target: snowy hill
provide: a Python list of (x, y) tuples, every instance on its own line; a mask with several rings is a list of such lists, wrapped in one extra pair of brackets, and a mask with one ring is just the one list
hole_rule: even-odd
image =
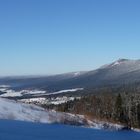
[(120, 59), (116, 61), (110, 64), (109, 64), (105, 67), (101, 67), (101, 69), (107, 70), (109, 74), (108, 75), (110, 74), (110, 78), (112, 74), (112, 76), (117, 76), (128, 73), (138, 71), (140, 71), (140, 60), (134, 60), (124, 59)]
[(2, 98), (0, 98), (0, 119), (16, 120), (27, 121), (33, 122), (50, 123), (67, 123), (67, 121), (73, 123), (75, 122), (80, 125), (80, 124), (82, 125), (85, 120), (82, 116), (68, 114), (64, 113), (60, 113), (55, 111), (49, 111), (35, 105), (21, 103), (14, 101)]

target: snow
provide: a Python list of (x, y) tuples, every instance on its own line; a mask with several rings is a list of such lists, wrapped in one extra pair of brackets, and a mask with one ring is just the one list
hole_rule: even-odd
[(21, 93), (23, 92), (16, 92), (13, 90), (5, 90), (6, 93), (5, 93), (1, 95), (0, 96), (3, 97), (18, 97), (23, 95)]
[(42, 98), (37, 97), (39, 98), (33, 98), (23, 99), (19, 100), (20, 102), (29, 103), (39, 103), (43, 104), (46, 100), (46, 98), (40, 97)]
[(3, 92), (7, 91), (7, 88), (0, 88), (0, 91)]
[(64, 96), (62, 97), (52, 98), (48, 103), (48, 104), (52, 104), (56, 105), (68, 102), (68, 101), (72, 101), (76, 98), (72, 97), (68, 97)]
[(9, 85), (0, 85), (0, 91), (3, 92), (7, 91), (10, 87)]
[(42, 90), (36, 90), (38, 89), (34, 90), (24, 90), (18, 91), (12, 90), (11, 91), (10, 86), (4, 85), (0, 85), (0, 91), (3, 92), (4, 92), (4, 93), (0, 95), (0, 97), (20, 97), (24, 95), (31, 95), (36, 96), (40, 95), (38, 96), (43, 95), (51, 95), (64, 93), (69, 92), (74, 92), (79, 90), (83, 90), (83, 88), (68, 89), (62, 90), (56, 92), (48, 93), (46, 91)]
[(111, 65), (113, 66), (120, 65), (120, 62), (116, 61), (116, 62)]
[(136, 61), (125, 59), (118, 59), (118, 60), (112, 63), (104, 65), (100, 67), (101, 69), (108, 68), (116, 66), (127, 63), (134, 62)]
[(130, 129), (136, 132), (140, 132), (140, 129), (136, 128), (132, 128)]
[(57, 91), (58, 92), (49, 93), (46, 95), (57, 94), (69, 92), (73, 92), (81, 90), (83, 90), (83, 88), (76, 88), (74, 89), (69, 89)]
[(46, 93), (46, 91), (36, 90), (24, 90), (26, 94), (42, 94)]
[(56, 122), (61, 119), (61, 113), (59, 113), (52, 111), (47, 111), (40, 107), (33, 105), (25, 104), (21, 103), (17, 103), (17, 102), (6, 99), (4, 99), (0, 98), (0, 119), (7, 119), (16, 120), (29, 121), (34, 122), (51, 123)]
[(7, 85), (0, 85), (0, 88), (9, 88), (11, 86)]
[(114, 62), (113, 63), (104, 65), (100, 67), (101, 69), (108, 68), (120, 65), (122, 62), (119, 62), (119, 60)]
[(55, 97), (57, 98), (53, 97), (49, 98), (43, 98), (45, 97), (41, 98), (43, 97), (39, 98), (40, 97), (33, 98), (23, 99), (19, 100), (20, 102), (27, 103), (37, 104), (42, 105), (40, 104), (45, 104), (49, 105), (52, 104), (56, 105), (68, 102), (69, 101), (73, 101), (75, 99), (80, 99), (80, 97), (71, 97), (64, 96), (60, 97)]
[(111, 64), (111, 66), (115, 66), (118, 65), (129, 62), (131, 61), (127, 59), (120, 59)]
[(46, 123), (58, 123), (73, 124), (84, 125), (85, 119), (79, 115), (74, 115), (66, 113), (63, 113), (57, 112), (53, 110), (49, 111), (35, 105), (21, 103), (14, 101), (2, 98), (0, 98), (0, 119), (16, 120), (25, 121), (35, 122)]
[(0, 85), (0, 91), (3, 92), (4, 92), (4, 93), (0, 95), (0, 97), (20, 97), (24, 95), (25, 95), (29, 94), (27, 95), (32, 94), (30, 95), (39, 94), (45, 94), (46, 92), (47, 91), (39, 90), (27, 90), (15, 91), (8, 88), (11, 86), (8, 86), (4, 85), (6, 86)]
[(81, 72), (76, 72), (75, 71), (74, 76), (78, 76), (81, 75)]
[(49, 122), (47, 111), (46, 113), (42, 108), (32, 105), (30, 105), (18, 103), (17, 102), (6, 99), (4, 99), (0, 98), (0, 119), (4, 119), (17, 120), (27, 121), (36, 122), (34, 121), (43, 122)]
[(93, 121), (89, 120), (88, 121), (90, 128), (101, 129), (114, 130), (121, 130), (125, 127), (122, 125), (109, 122), (102, 121), (96, 120), (91, 120)]

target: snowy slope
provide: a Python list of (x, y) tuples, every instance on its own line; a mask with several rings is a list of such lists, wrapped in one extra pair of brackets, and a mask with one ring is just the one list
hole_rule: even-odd
[(17, 103), (17, 102), (6, 99), (0, 98), (0, 119), (5, 119), (16, 120), (29, 121), (36, 122), (34, 121), (41, 122), (49, 122), (49, 113), (45, 112), (42, 108), (32, 105), (23, 104), (21, 103)]
[(75, 123), (79, 125), (84, 125), (85, 120), (83, 116), (67, 114), (65, 113), (60, 113), (55, 111), (51, 111), (45, 110), (42, 108), (34, 105), (21, 103), (14, 101), (2, 98), (0, 98), (0, 119), (18, 120), (25, 121), (37, 122), (46, 123), (68, 123), (73, 124)]
[(115, 76), (118, 75), (116, 76), (120, 75), (136, 71), (140, 71), (140, 60), (134, 60), (124, 59), (120, 59), (116, 61), (103, 67), (100, 68), (103, 69), (110, 71), (109, 72), (108, 76), (109, 75)]
[(2, 98), (0, 98), (0, 119), (16, 120), (25, 121), (35, 122), (46, 123), (57, 123), (74, 125), (83, 126), (99, 129), (113, 129), (115, 130), (122, 129), (124, 126), (114, 124), (103, 122), (98, 121), (94, 120), (91, 121), (87, 119), (82, 115), (76, 115), (68, 113), (62, 113), (54, 111), (49, 111), (42, 108), (34, 105), (21, 103), (14, 101)]

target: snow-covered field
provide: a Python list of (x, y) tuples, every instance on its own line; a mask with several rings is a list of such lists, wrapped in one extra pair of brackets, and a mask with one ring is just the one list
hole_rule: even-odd
[[(39, 90), (25, 90), (15, 91), (11, 89), (9, 85), (0, 85), (0, 93), (1, 91), (0, 97), (5, 97), (3, 98), (11, 97), (23, 97), (23, 98), (24, 99), (20, 99), (19, 101), (25, 103), (42, 104), (52, 104), (56, 105), (68, 102), (69, 101), (74, 101), (72, 100), (80, 98), (78, 97), (69, 97), (65, 96), (59, 97), (50, 97), (52, 98), (43, 97), (45, 94), (45, 96), (48, 95), (55, 95), (68, 92), (74, 92), (79, 90), (83, 90), (83, 88), (68, 89), (55, 92), (49, 93), (45, 92), (47, 91)], [(31, 96), (25, 99), (24, 98), (25, 95), (29, 95)]]
[(0, 95), (0, 97), (20, 97), (24, 95), (30, 95), (45, 94), (46, 92), (47, 91), (39, 90), (27, 90), (15, 91), (9, 88), (11, 87), (7, 85), (0, 85), (0, 92), (2, 92), (4, 93)]
[(52, 104), (56, 105), (68, 102), (69, 101), (73, 101), (75, 99), (80, 99), (80, 97), (71, 97), (64, 96), (60, 97), (53, 97), (49, 98), (39, 97), (41, 98), (38, 97), (34, 98), (22, 99), (18, 101), (25, 103), (39, 104), (42, 105), (40, 104), (45, 104), (49, 105)]
[(56, 91), (58, 92), (47, 93), (47, 91), (41, 90), (36, 90), (38, 89), (34, 90), (25, 90), (17, 91), (11, 90), (9, 85), (0, 85), (0, 92), (4, 93), (0, 95), (0, 97), (20, 97), (24, 95), (40, 96), (47, 95), (52, 95), (64, 93), (71, 92), (80, 91), (78, 90), (83, 90), (83, 88), (68, 89), (64, 90)]
[(83, 88), (76, 88), (74, 89), (69, 89), (63, 90), (56, 92), (46, 94), (48, 95), (52, 95), (53, 93), (53, 95), (63, 93), (69, 92), (73, 92), (81, 90), (83, 90)]
[(11, 86), (7, 85), (0, 85), (0, 88), (9, 88)]

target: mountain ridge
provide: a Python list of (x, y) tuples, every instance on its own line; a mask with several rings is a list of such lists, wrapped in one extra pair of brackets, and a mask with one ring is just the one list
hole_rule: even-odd
[(90, 88), (94, 88), (107, 86), (112, 85), (120, 85), (137, 82), (140, 82), (140, 60), (120, 59), (118, 59), (118, 60), (108, 64), (100, 67), (97, 69), (89, 71), (81, 72), (74, 72), (61, 74), (48, 76), (42, 77), (31, 77), (21, 78), (23, 77), (16, 79), (18, 78), (6, 78), (4, 79), (0, 78), (0, 84), (4, 84), (13, 85), (13, 87), (18, 89), (19, 88), (23, 89), (30, 88), (34, 88), (43, 89), (49, 91), (56, 91), (68, 89), (77, 88), (85, 88), (83, 89)]

